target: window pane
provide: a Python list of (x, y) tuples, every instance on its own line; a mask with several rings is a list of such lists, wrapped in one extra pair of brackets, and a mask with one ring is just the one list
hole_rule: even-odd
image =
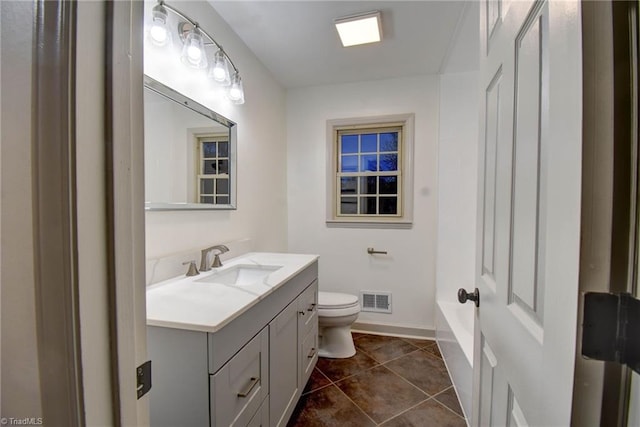
[(229, 204), (229, 197), (227, 196), (220, 196), (216, 197), (216, 204)]
[(358, 153), (358, 135), (341, 135), (341, 153), (345, 154), (346, 153)]
[(212, 174), (216, 174), (217, 166), (217, 161), (215, 160), (205, 160), (204, 163), (204, 169), (203, 174), (211, 175)]
[(385, 176), (383, 177), (379, 177), (379, 194), (397, 194), (397, 176)]
[(389, 215), (393, 214), (397, 214), (397, 197), (379, 197), (379, 214), (385, 214)]
[(216, 143), (214, 142), (203, 142), (202, 147), (203, 145), (203, 154), (205, 158), (209, 158), (216, 157)]
[(398, 166), (397, 164), (398, 154), (380, 154), (380, 171), (396, 171)]
[(356, 214), (357, 212), (357, 198), (355, 197), (343, 197), (341, 198), (340, 209), (340, 214)]
[(377, 150), (377, 134), (365, 134), (361, 135), (361, 152), (376, 152)]
[(213, 194), (214, 184), (213, 179), (201, 179), (200, 184), (200, 193), (203, 194)]
[(357, 190), (357, 178), (355, 177), (342, 177), (341, 180), (341, 194), (356, 194)]
[(360, 194), (376, 194), (377, 192), (376, 184), (377, 178), (375, 177), (361, 177), (360, 180)]
[(219, 195), (224, 195), (229, 194), (229, 179), (217, 179), (217, 183), (216, 192)]
[(375, 215), (376, 213), (376, 197), (361, 197), (360, 204), (360, 214), (371, 214)]
[(398, 132), (393, 132), (389, 133), (380, 133), (380, 151), (398, 151)]
[(200, 199), (200, 203), (214, 204), (214, 197), (212, 196), (201, 196)]
[(228, 160), (224, 159), (226, 160), (218, 160), (218, 174), (228, 174), (229, 172), (229, 164)]
[(341, 168), (341, 172), (357, 172), (358, 170), (358, 156), (355, 156), (352, 155), (348, 156), (342, 156)]
[(361, 160), (360, 171), (377, 171), (377, 155), (373, 154), (375, 155), (363, 155), (361, 156)]
[(219, 142), (218, 145), (218, 156), (221, 157), (229, 157), (228, 144), (228, 142)]

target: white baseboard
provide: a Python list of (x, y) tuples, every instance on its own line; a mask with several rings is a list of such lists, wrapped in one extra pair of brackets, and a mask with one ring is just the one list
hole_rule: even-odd
[(369, 323), (355, 322), (350, 329), (354, 332), (357, 332), (384, 335), (395, 336), (409, 338), (429, 339), (434, 340), (435, 338), (435, 330), (431, 329), (401, 326)]

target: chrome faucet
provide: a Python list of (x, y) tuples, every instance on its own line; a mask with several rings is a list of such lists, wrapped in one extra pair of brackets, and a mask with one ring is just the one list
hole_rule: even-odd
[[(222, 263), (220, 260), (219, 255), (225, 253), (229, 251), (228, 247), (224, 245), (216, 245), (203, 249), (201, 252), (201, 256), (200, 271), (208, 271), (212, 268), (222, 267)], [(212, 264), (210, 267), (208, 264), (208, 254), (215, 249), (220, 252), (216, 253)]]

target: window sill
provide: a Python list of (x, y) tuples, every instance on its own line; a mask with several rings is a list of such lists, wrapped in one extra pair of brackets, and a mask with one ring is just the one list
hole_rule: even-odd
[(355, 221), (333, 220), (326, 220), (326, 224), (328, 228), (349, 228), (372, 229), (411, 229), (413, 224), (412, 222), (402, 221), (361, 221), (363, 220)]

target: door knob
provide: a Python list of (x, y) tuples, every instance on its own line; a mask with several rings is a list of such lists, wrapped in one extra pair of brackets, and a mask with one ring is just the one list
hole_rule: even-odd
[(465, 290), (466, 289), (460, 288), (458, 291), (458, 301), (461, 303), (465, 303), (470, 300), (474, 302), (476, 307), (479, 307), (480, 302), (479, 291), (476, 287), (473, 292), (474, 293), (470, 293)]

